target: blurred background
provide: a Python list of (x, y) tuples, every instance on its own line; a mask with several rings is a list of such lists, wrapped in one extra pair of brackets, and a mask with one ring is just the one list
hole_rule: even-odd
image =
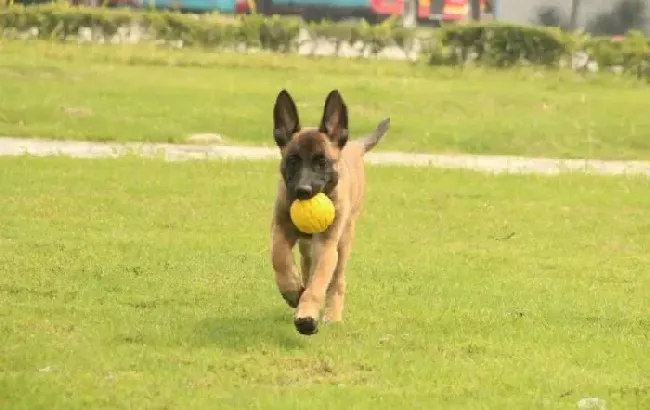
[[(392, 16), (401, 17), (405, 26), (438, 26), (442, 23), (453, 23), (471, 20), (494, 20), (515, 23), (560, 27), (564, 29), (580, 29), (595, 35), (621, 35), (631, 29), (641, 30), (646, 34), (650, 33), (650, 26), (647, 16), (649, 0), (71, 0), (71, 3), (91, 6), (165, 9), (172, 9), (187, 13), (219, 13), (229, 15), (256, 13), (264, 15), (296, 15), (308, 22), (325, 20), (338, 21), (358, 21), (363, 19), (371, 23), (378, 23)], [(30, 4), (51, 2), (49, 0), (15, 0), (14, 3)]]

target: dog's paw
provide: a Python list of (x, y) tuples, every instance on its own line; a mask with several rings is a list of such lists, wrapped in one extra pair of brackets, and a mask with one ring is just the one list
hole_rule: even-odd
[(302, 288), (298, 291), (292, 291), (282, 292), (281, 294), (286, 303), (292, 308), (297, 308), (299, 303), (300, 298), (305, 289), (303, 288)]
[(313, 335), (318, 333), (318, 322), (316, 319), (309, 317), (302, 318), (294, 318), (294, 324), (298, 332), (303, 335)]

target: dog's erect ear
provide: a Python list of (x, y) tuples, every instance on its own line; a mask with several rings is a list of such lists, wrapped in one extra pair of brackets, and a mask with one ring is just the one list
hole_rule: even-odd
[(347, 108), (338, 90), (332, 90), (328, 95), (325, 102), (324, 112), (319, 129), (319, 131), (327, 135), (332, 142), (336, 143), (339, 148), (343, 148), (347, 142), (349, 134), (348, 125), (348, 117)]
[(273, 112), (274, 124), (273, 136), (279, 148), (283, 148), (291, 139), (294, 133), (298, 132), (300, 128), (299, 118), (296, 105), (288, 92), (284, 88), (276, 98)]

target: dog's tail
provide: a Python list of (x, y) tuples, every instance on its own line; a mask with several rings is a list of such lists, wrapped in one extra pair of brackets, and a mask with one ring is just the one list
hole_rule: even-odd
[(390, 126), (390, 118), (387, 118), (379, 122), (375, 130), (370, 134), (362, 138), (362, 142), (364, 147), (364, 153), (369, 151), (373, 149), (380, 141), (384, 135), (388, 130)]

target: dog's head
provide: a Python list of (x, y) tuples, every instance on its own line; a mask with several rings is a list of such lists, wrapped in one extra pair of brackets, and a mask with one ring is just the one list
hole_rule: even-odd
[(329, 194), (336, 186), (338, 182), (338, 163), (341, 151), (348, 141), (348, 119), (347, 108), (338, 90), (331, 91), (326, 97), (323, 115), (318, 128), (301, 128), (297, 107), (287, 90), (282, 90), (277, 96), (273, 112), (274, 124), (274, 138), (281, 151), (282, 156), (280, 170), (285, 183), (288, 200), (291, 202), (296, 199), (308, 199), (319, 193)]

